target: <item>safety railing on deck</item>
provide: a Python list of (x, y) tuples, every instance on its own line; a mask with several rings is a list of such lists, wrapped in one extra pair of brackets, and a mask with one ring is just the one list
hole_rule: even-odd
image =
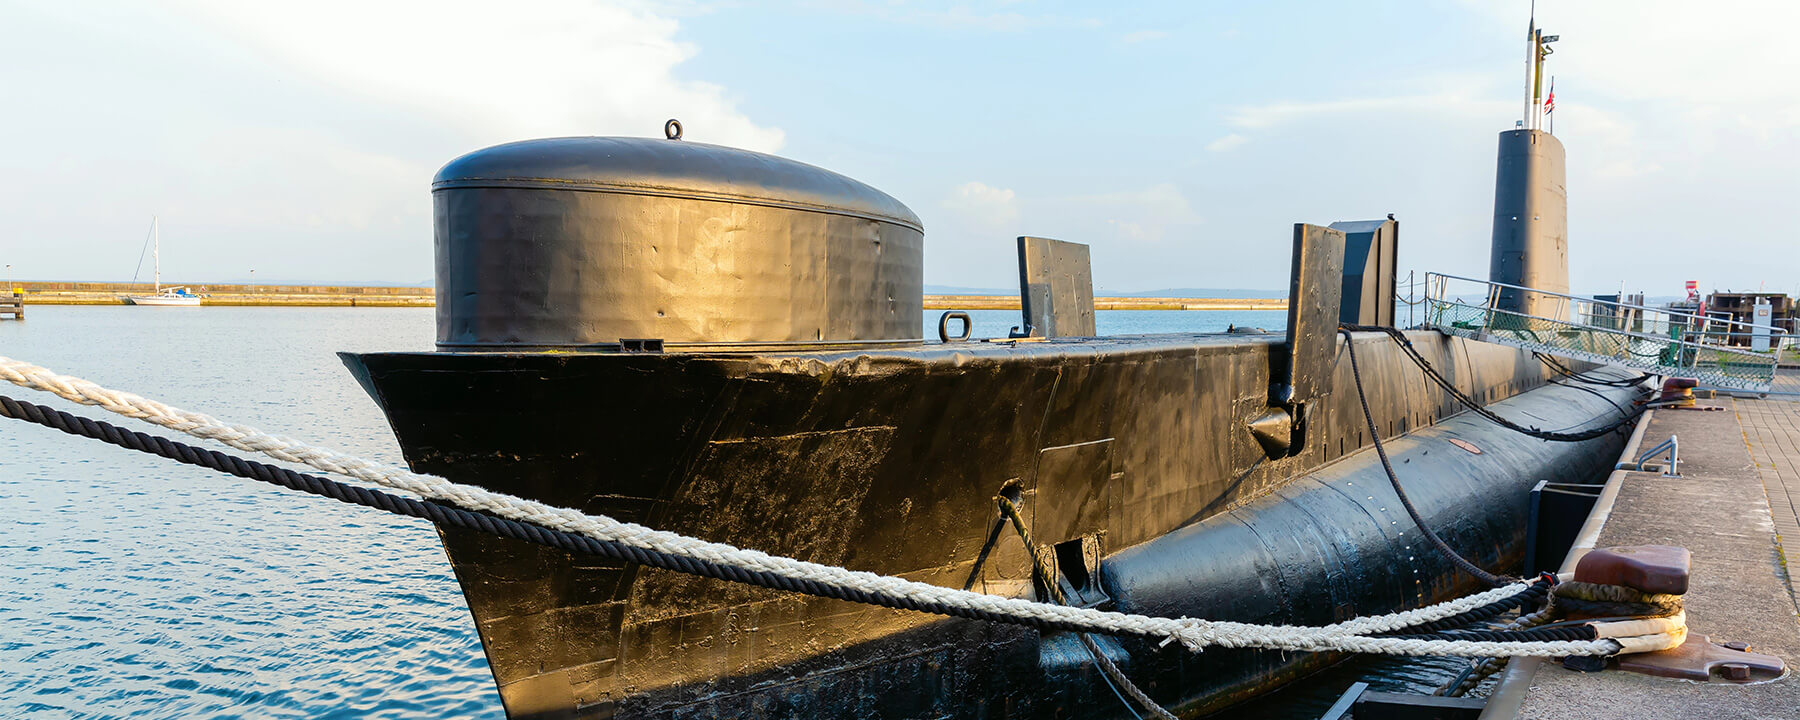
[[(1666, 309), (1606, 301), (1436, 273), (1427, 273), (1425, 324), (1452, 335), (1521, 347), (1557, 356), (1667, 375), (1693, 377), (1713, 387), (1766, 392), (1771, 388), (1784, 337), (1777, 329), (1712, 317), (1703, 317)], [(1759, 336), (1767, 339), (1770, 350), (1764, 352), (1730, 344), (1734, 341), (1751, 341)], [(1510, 308), (1532, 307), (1531, 314)]]

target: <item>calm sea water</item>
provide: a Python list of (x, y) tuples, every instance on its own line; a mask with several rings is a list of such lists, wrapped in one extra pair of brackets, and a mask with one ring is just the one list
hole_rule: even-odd
[[(187, 467), (15, 421), (0, 421), (0, 718), (306, 718), (499, 719), (503, 714), (464, 603), (430, 525)], [(378, 409), (346, 373), (334, 351), (431, 350), (433, 313), (430, 309), (38, 307), (25, 322), (0, 321), (0, 353), (191, 409), (392, 463), (402, 458)], [(1363, 663), (1262, 704), (1254, 713), (1314, 718), (1354, 677), (1372, 672), (1378, 689), (1420, 689), (1444, 678), (1447, 664)], [(1281, 330), (1283, 312), (1102, 311), (1096, 321), (1102, 334), (1223, 330), (1232, 323)], [(976, 337), (1002, 336), (1019, 321), (1016, 311), (971, 312)], [(6, 387), (1, 393), (74, 411), (80, 409), (41, 393)], [(933, 337), (938, 312), (924, 317)]]

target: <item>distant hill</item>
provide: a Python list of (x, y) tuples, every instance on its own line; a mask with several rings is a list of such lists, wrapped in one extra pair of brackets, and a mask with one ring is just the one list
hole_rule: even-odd
[(1016, 296), (1018, 292), (1017, 288), (1007, 289), (979, 288), (925, 284), (922, 289), (925, 294), (934, 295)]
[(434, 286), (434, 281), (430, 279), (412, 283), (393, 281), (357, 281), (353, 282), (335, 281), (302, 281), (261, 277), (238, 277), (233, 279), (213, 280), (213, 284), (269, 285), (286, 286), (331, 286), (354, 287), (387, 287), (430, 288)]
[(1286, 298), (1286, 291), (1248, 289), (1192, 288), (1177, 288), (1130, 292), (1124, 292), (1101, 288), (1096, 288), (1095, 296), (1116, 297), (1151, 297), (1239, 299), (1259, 298), (1274, 299)]
[[(1096, 288), (1094, 294), (1098, 297), (1186, 298), (1237, 299), (1265, 298), (1270, 299), (1279, 299), (1287, 297), (1285, 291), (1241, 289), (1181, 288), (1126, 292), (1103, 288)], [(935, 295), (1014, 296), (1018, 295), (1017, 288), (997, 289), (925, 284), (924, 294)]]

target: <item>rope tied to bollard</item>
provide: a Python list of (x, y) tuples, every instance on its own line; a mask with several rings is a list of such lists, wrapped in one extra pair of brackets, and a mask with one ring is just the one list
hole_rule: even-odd
[[(1635, 622), (1641, 619), (1653, 621), (1651, 627), (1668, 628), (1664, 631), (1679, 636), (1674, 645), (1679, 645), (1686, 635), (1685, 618), (1682, 595), (1648, 593), (1624, 586), (1568, 580), (1557, 583), (1546, 598), (1544, 606), (1535, 612), (1523, 615), (1501, 629), (1520, 630), (1550, 626), (1571, 615), (1592, 618), (1629, 618), (1620, 622)], [(1450, 681), (1437, 689), (1433, 694), (1444, 696), (1462, 696), (1475, 689), (1487, 678), (1505, 668), (1510, 658), (1492, 657), (1476, 660)]]
[(1600, 624), (1589, 624), (1592, 633), (1579, 640), (1544, 640), (1526, 636), (1498, 636), (1487, 640), (1441, 634), (1383, 637), (1379, 635), (1468, 612), (1526, 591), (1530, 583), (1515, 583), (1432, 606), (1316, 627), (1264, 625), (1193, 618), (1164, 618), (1083, 608), (991, 595), (776, 556), (581, 513), (401, 469), (228, 423), (0, 356), (0, 379), (209, 439), (420, 495), (426, 500), (413, 500), (188, 446), (44, 407), (0, 397), (0, 415), (242, 476), (389, 511), (580, 552), (596, 554), (690, 574), (866, 604), (1033, 627), (1177, 642), (1195, 652), (1211, 647), (1477, 657), (1523, 655), (1551, 657), (1615, 654), (1669, 641), (1665, 632), (1624, 638), (1607, 637)]

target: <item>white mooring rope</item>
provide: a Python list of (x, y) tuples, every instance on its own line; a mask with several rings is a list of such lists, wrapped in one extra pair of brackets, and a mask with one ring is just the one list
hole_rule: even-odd
[(1307, 651), (1333, 651), (1404, 655), (1564, 657), (1651, 651), (1680, 645), (1685, 627), (1632, 637), (1573, 641), (1502, 642), (1372, 637), (1368, 635), (1449, 617), (1517, 593), (1527, 586), (1519, 583), (1419, 609), (1352, 620), (1322, 627), (1276, 626), (1187, 618), (1173, 619), (1049, 604), (1025, 599), (996, 596), (808, 562), (647, 528), (601, 515), (589, 515), (352, 456), (170, 406), (133, 394), (109, 389), (26, 362), (0, 356), (0, 379), (197, 437), (383, 486), (462, 508), (646, 550), (750, 570), (953, 607), (1082, 627), (1092, 633), (1162, 637), (1198, 652), (1209, 646)]

